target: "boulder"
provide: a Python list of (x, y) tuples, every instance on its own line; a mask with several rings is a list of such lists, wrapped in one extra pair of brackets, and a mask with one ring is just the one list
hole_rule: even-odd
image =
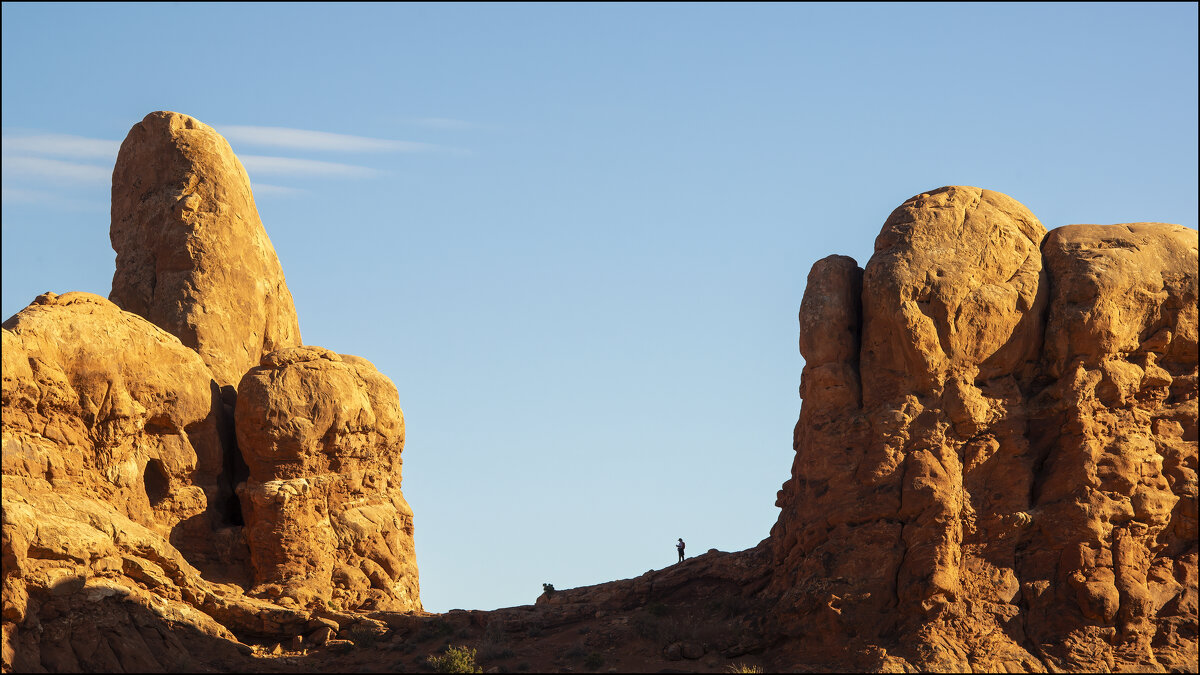
[(110, 240), (117, 255), (110, 299), (125, 310), (141, 315), (198, 352), (220, 386), (232, 386), (268, 352), (302, 343), (295, 310), (278, 258), (258, 216), (246, 171), (224, 138), (210, 127), (184, 114), (161, 111), (151, 113), (131, 129), (120, 149), (113, 173)]
[(875, 251), (864, 272), (862, 365), (869, 405), (903, 399), (909, 392), (934, 392), (952, 377), (970, 385), (977, 376), (986, 379), (1013, 373), (1027, 360), (1036, 359), (1041, 340), (1039, 314), (1044, 293), (1039, 246), (1046, 230), (1024, 206), (1002, 193), (952, 185), (909, 198), (889, 216), (875, 242)]
[(249, 479), (240, 489), (257, 592), (290, 595), (303, 603), (317, 598), (343, 608), (418, 610), (420, 605), (414, 549), (412, 512), (400, 491), (404, 424), (395, 386), (364, 359), (316, 347), (297, 347), (270, 353), (239, 382), (236, 421), (238, 443), (249, 469)]

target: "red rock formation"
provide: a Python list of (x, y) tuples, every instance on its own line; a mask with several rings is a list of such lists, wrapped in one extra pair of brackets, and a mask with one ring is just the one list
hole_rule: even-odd
[(999, 193), (967, 187), (942, 188), (907, 200), (887, 219), (865, 271), (843, 255), (816, 262), (800, 307), (803, 406), (794, 433), (795, 460), (769, 540), (734, 555), (713, 552), (635, 579), (554, 592), (531, 606), (430, 617), (421, 613), (410, 511), (400, 491), (404, 423), (396, 388), (366, 360), (302, 346), (282, 272), (258, 221), (244, 171), (218, 134), (187, 116), (154, 112), (130, 132), (114, 172), (112, 236), (118, 267), (113, 302), (86, 293), (46, 294), (3, 324), (3, 671), (234, 670), (333, 671), (417, 666), (449, 632), (490, 646), (493, 663), (517, 655), (544, 668), (576, 668), (572, 652), (628, 670), (659, 670), (676, 660), (717, 672), (742, 657), (775, 670), (1189, 670), (1197, 660), (1197, 232), (1173, 225), (1070, 226), (1047, 232), (1023, 206)]
[(95, 670), (182, 667), (188, 656), (171, 648), (171, 637), (139, 630), (131, 617), (151, 614), (155, 602), (169, 601), (176, 615), (199, 635), (220, 643), (213, 651), (237, 654), (230, 631), (185, 603), (218, 588), (204, 582), (182, 552), (201, 558), (214, 555), (217, 543), (231, 544), (227, 532), (214, 529), (208, 500), (220, 492), (218, 482), (222, 468), (211, 375), (198, 355), (160, 328), (100, 297), (88, 293), (46, 294), (3, 324), (3, 438), (4, 664), (7, 669)]
[(314, 347), (298, 347), (271, 353), (243, 377), (239, 386), (236, 425), (239, 445), (249, 467), (249, 480), (240, 490), (258, 592), (291, 597), (301, 604), (309, 604), (314, 597), (344, 608), (421, 610), (413, 541), (412, 512), (400, 491), (404, 424), (395, 386), (364, 359)]
[[(851, 668), (1086, 670), (1194, 667), (1196, 655), (1196, 232), (1170, 225), (1074, 226), (1052, 231), (1038, 251), (1045, 230), (1025, 208), (1002, 194), (952, 186), (914, 197), (891, 214), (863, 275), (860, 315), (856, 269), (847, 258), (831, 257), (814, 264), (801, 309), (804, 403), (795, 434), (796, 460), (777, 502), (783, 510), (772, 532), (775, 565), (770, 592), (781, 595), (780, 618), (807, 658)], [(840, 346), (820, 342), (826, 335), (839, 336)]]
[[(3, 669), (10, 670), (239, 670), (251, 652), (239, 639), (322, 643), (358, 624), (379, 629), (378, 621), (333, 613), (335, 605), (412, 611), (420, 609), (410, 512), (399, 490), (403, 422), (394, 385), (364, 360), (313, 348), (288, 348), (300, 342), (295, 313), (279, 264), (254, 209), (247, 176), (226, 142), (206, 125), (176, 113), (152, 113), (129, 133), (114, 172), (112, 238), (118, 257), (111, 301), (86, 293), (46, 294), (3, 324)], [(315, 386), (311, 422), (326, 422), (330, 435), (314, 447), (325, 461), (302, 472), (325, 501), (324, 518), (297, 524), (286, 508), (269, 509), (255, 497), (265, 486), (253, 482), (245, 503), (252, 511), (250, 543), (263, 531), (286, 531), (307, 542), (331, 541), (336, 589), (329, 604), (331, 578), (282, 578), (288, 592), (261, 599), (245, 595), (269, 549), (248, 544), (235, 486), (250, 473), (234, 441), (233, 387), (252, 366), (264, 381), (242, 405), (256, 476), (263, 475), (261, 439), (294, 440), (294, 419), (254, 417), (256, 412), (291, 414), (253, 395), (265, 386), (291, 404), (299, 394), (285, 385), (300, 372), (301, 387)]]
[[(217, 494), (222, 465), (210, 373), (196, 353), (159, 328), (96, 295), (75, 292), (62, 295), (46, 294), (4, 323), (4, 475), (18, 485), (35, 485), (59, 495), (76, 494), (103, 501), (135, 522), (167, 538), (183, 522), (207, 512), (209, 499)], [(200, 541), (179, 541), (181, 549), (205, 547)]]
[(1197, 232), (1175, 225), (1141, 223), (1115, 226), (1077, 225), (1052, 230), (1043, 249), (1053, 288), (1042, 367), (1048, 381), (1040, 393), (1036, 441), (1043, 463), (1032, 488), (1033, 526), (1017, 570), (1027, 602), (1026, 634), (1052, 667), (1091, 670), (1130, 669), (1195, 670), (1197, 655)]
[(199, 352), (221, 386), (234, 385), (270, 351), (302, 344), (295, 309), (279, 261), (258, 216), (246, 171), (224, 138), (210, 127), (184, 114), (160, 111), (151, 113), (131, 129), (120, 150), (113, 173), (110, 238), (117, 257), (110, 299), (124, 309), (147, 318)]

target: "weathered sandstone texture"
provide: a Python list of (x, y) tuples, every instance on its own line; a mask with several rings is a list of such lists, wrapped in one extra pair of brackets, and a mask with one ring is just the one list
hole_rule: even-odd
[[(190, 551), (208, 548), (211, 533), (210, 518), (220, 525), (220, 514), (209, 513), (209, 506), (221, 492), (220, 481), (223, 464), (213, 403), (219, 397), (207, 368), (195, 352), (158, 327), (94, 294), (74, 292), (59, 296), (48, 292), (3, 324), (3, 422), (5, 486), (20, 490), (22, 485), (105, 502), (126, 517), (166, 538), (176, 534), (177, 548)], [(208, 536), (192, 537), (183, 524), (192, 519), (205, 520)]]
[(999, 193), (967, 187), (945, 187), (909, 199), (887, 218), (865, 270), (843, 255), (815, 263), (800, 308), (800, 350), (805, 359), (791, 475), (777, 496), (781, 512), (769, 538), (747, 552), (706, 554), (629, 580), (546, 593), (530, 606), (430, 616), (421, 611), (410, 509), (400, 491), (404, 424), (396, 387), (367, 360), (300, 343), (295, 314), (278, 261), (258, 221), (245, 172), (219, 135), (190, 117), (160, 111), (132, 129), (114, 171), (112, 240), (118, 256), (111, 301), (89, 293), (44, 294), (3, 324), (2, 663), (4, 671), (319, 671), (423, 669), (451, 635), (478, 648), (484, 667), (576, 671), (590, 663), (627, 671), (709, 670), (750, 663), (774, 671), (1184, 671), (1196, 669), (1198, 584), (1197, 449), (1197, 232), (1173, 224), (1073, 225), (1048, 231), (1021, 204)]
[[(403, 424), (396, 387), (364, 360), (300, 344), (295, 313), (280, 266), (255, 211), (245, 171), (219, 134), (188, 116), (159, 111), (134, 126), (122, 147), (114, 175), (111, 239), (118, 254), (111, 301), (89, 293), (44, 294), (3, 324), (3, 671), (241, 670), (251, 660), (249, 642), (273, 641), (318, 646), (357, 631), (383, 631), (380, 621), (335, 611), (337, 607), (420, 611), (416, 568), (412, 545), (412, 514), (399, 491)], [(319, 519), (297, 519), (285, 496), (301, 484), (323, 500)], [(288, 561), (272, 568), (272, 556), (329, 554), (310, 564), (332, 566), (326, 576), (294, 575)], [(286, 466), (292, 444), (310, 454), (294, 473)], [(234, 390), (245, 374), (250, 394), (241, 406)], [(249, 465), (236, 444), (240, 436), (249, 444)], [(233, 428), (244, 417), (247, 432)], [(323, 424), (316, 438), (305, 434)]]
[(239, 445), (249, 467), (249, 479), (240, 490), (258, 592), (289, 597), (304, 605), (314, 597), (346, 609), (420, 610), (411, 510), (400, 492), (404, 423), (395, 386), (364, 359), (314, 347), (298, 347), (270, 353), (240, 380), (236, 424)]
[(224, 138), (208, 126), (186, 115), (163, 111), (151, 113), (132, 128), (121, 147), (113, 173), (110, 238), (117, 257), (110, 299), (123, 309), (139, 314), (177, 337), (200, 354), (220, 386), (236, 386), (242, 375), (270, 351), (302, 344), (296, 313), (278, 258), (260, 220), (245, 170)]
[(1076, 225), (1047, 232), (1028, 210), (1003, 194), (967, 187), (946, 187), (911, 198), (887, 218), (865, 270), (839, 255), (814, 264), (800, 310), (803, 406), (795, 432), (796, 461), (776, 503), (783, 509), (771, 535), (775, 566), (769, 593), (779, 594), (779, 622), (796, 657), (846, 668), (946, 670), (1194, 670), (1197, 656), (1197, 233), (1179, 226), (1150, 223), (1108, 226)]
[(201, 635), (219, 639), (214, 653), (233, 649), (232, 634), (209, 617), (181, 602), (185, 593), (202, 594), (207, 585), (185, 557), (210, 558), (219, 553), (213, 544), (230, 541), (220, 516), (208, 508), (220, 490), (222, 462), (213, 402), (219, 394), (203, 361), (175, 337), (101, 297), (87, 293), (45, 294), (3, 324), (3, 524), (4, 666), (18, 670), (139, 669), (183, 668), (188, 652), (176, 649), (178, 640), (144, 622), (157, 600), (175, 602), (171, 612)]

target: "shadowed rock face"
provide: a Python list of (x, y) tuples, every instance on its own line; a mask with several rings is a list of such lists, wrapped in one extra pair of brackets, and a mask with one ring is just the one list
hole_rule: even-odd
[(411, 611), (420, 609), (413, 537), (412, 512), (400, 491), (404, 423), (395, 386), (364, 359), (310, 346), (273, 352), (242, 378), (238, 391), (237, 422), (238, 441), (249, 468), (249, 480), (240, 490), (258, 590), (264, 593), (290, 595), (304, 604), (314, 595), (339, 607)]
[[(827, 258), (814, 265), (801, 308), (804, 404), (796, 427), (793, 473), (779, 494), (780, 517), (772, 531), (774, 569), (770, 592), (779, 594), (782, 623), (803, 634), (804, 651), (852, 667), (913, 667), (925, 669), (1193, 669), (1196, 657), (1197, 233), (1175, 225), (1066, 226), (1048, 233), (1024, 207), (1002, 194), (952, 186), (913, 197), (888, 217), (864, 273), (842, 256)], [(885, 661), (849, 657), (855, 644), (884, 648)], [(802, 334), (818, 326), (836, 326), (835, 331)], [(815, 344), (829, 334), (842, 345)]]
[(246, 172), (225, 139), (208, 126), (184, 114), (159, 111), (150, 114), (132, 128), (121, 147), (113, 173), (110, 238), (117, 257), (110, 299), (122, 308), (142, 316), (171, 333), (200, 354), (220, 386), (233, 385), (268, 352), (302, 343), (295, 308), (278, 259), (259, 218)]

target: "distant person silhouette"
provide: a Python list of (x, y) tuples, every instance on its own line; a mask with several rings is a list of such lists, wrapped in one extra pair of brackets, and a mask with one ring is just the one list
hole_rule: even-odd
[(676, 547), (678, 552), (679, 560), (681, 562), (685, 559), (685, 542), (679, 537)]

